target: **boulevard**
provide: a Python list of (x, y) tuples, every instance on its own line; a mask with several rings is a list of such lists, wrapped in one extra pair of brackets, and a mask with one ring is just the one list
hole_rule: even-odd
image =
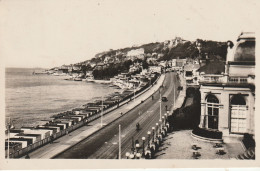
[[(160, 93), (162, 97), (167, 97), (168, 101), (164, 102), (161, 102), (161, 113), (163, 117), (166, 112), (166, 104), (168, 109), (172, 108), (174, 101), (173, 96), (177, 97), (177, 87), (180, 85), (176, 78), (176, 74), (172, 72), (166, 74), (165, 80), (162, 88), (153, 94), (153, 98), (151, 97), (146, 100), (142, 103), (133, 109), (126, 113), (121, 117), (112, 123), (108, 125), (104, 128), (72, 147), (57, 155), (53, 158), (66, 159), (83, 159), (87, 158), (92, 159), (114, 159), (118, 158), (119, 151), (118, 136), (119, 129), (119, 125), (121, 125), (121, 158), (125, 158), (126, 152), (130, 152), (132, 147), (132, 142), (138, 140), (142, 148), (142, 137), (146, 138), (145, 146), (147, 143), (147, 132), (152, 130), (156, 123), (159, 123), (160, 113)], [(138, 132), (136, 129), (136, 125), (138, 122), (140, 125), (140, 129)]]

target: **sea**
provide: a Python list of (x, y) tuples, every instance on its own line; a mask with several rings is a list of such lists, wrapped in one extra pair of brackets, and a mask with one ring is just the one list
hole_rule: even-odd
[(116, 92), (120, 92), (121, 91), (108, 85), (95, 83), (91, 82), (81, 81), (73, 81), (65, 80), (66, 76), (57, 76), (41, 74), (33, 75), (32, 72), (42, 70), (44, 69), (32, 68), (6, 68), (5, 73), (5, 108), (6, 118), (10, 118), (15, 128), (19, 128), (22, 126), (27, 126), (32, 125), (38, 121), (49, 119), (53, 115), (62, 112), (70, 110), (74, 108), (79, 107), (87, 103), (110, 95)]

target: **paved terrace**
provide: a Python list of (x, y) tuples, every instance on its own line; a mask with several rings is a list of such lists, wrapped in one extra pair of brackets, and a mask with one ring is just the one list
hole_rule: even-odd
[[(34, 151), (29, 154), (30, 158), (38, 158), (36, 159), (42, 158), (47, 159), (51, 158), (69, 148), (74, 145), (101, 129), (101, 120), (100, 118), (91, 122), (87, 125), (80, 128), (72, 132), (67, 135), (60, 138), (56, 140), (51, 144), (48, 144)], [(154, 92), (158, 90), (163, 83), (165, 76), (163, 73), (159, 79), (158, 79), (157, 83), (144, 93), (139, 93), (142, 95), (136, 95), (136, 96), (135, 100), (130, 101), (127, 105), (120, 106), (120, 107), (103, 116), (103, 128), (108, 124), (119, 118), (121, 116), (120, 112), (125, 113), (134, 108), (144, 100), (150, 97)]]
[(193, 154), (192, 145), (194, 142), (201, 149), (197, 150), (199, 151), (201, 155), (198, 159), (234, 159), (237, 155), (241, 154), (245, 151), (244, 150), (241, 143), (237, 141), (231, 141), (223, 145), (223, 146), (226, 153), (227, 154), (221, 155), (216, 154), (216, 148), (213, 147), (216, 143), (199, 140), (191, 136), (191, 131), (193, 130), (182, 130), (178, 131), (175, 131), (171, 133), (169, 133), (159, 150), (155, 155), (156, 159), (193, 159), (192, 154)]
[[(216, 154), (216, 148), (212, 147), (216, 144), (213, 142), (208, 142), (197, 139), (191, 136), (191, 131), (193, 130), (181, 130), (179, 131), (175, 131), (171, 133), (168, 133), (168, 135), (157, 153), (155, 155), (156, 159), (193, 159), (192, 155), (193, 153), (192, 146), (193, 144), (197, 144), (201, 149), (198, 150), (202, 156), (198, 158), (201, 159), (233, 159), (238, 155), (244, 152), (245, 150), (242, 145), (240, 141), (236, 139), (238, 138), (230, 138), (229, 142), (225, 142), (225, 144), (223, 144), (226, 154), (222, 155), (220, 155)], [(177, 98), (175, 108), (172, 108), (173, 111), (177, 108), (181, 107), (186, 95), (186, 85), (185, 80), (182, 75), (178, 75), (180, 76), (181, 85), (183, 86), (183, 91), (180, 91), (179, 97)]]

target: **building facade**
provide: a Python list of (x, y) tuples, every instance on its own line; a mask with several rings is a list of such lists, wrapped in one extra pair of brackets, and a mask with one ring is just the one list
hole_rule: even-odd
[(227, 58), (225, 66), (225, 73), (211, 74), (212, 75), (202, 74), (200, 79), (201, 109), (200, 128), (219, 131), (223, 133), (223, 138), (233, 136), (239, 136), (248, 133), (254, 136), (255, 132), (255, 121), (254, 117), (255, 109), (255, 81), (254, 83), (255, 75), (255, 38), (253, 33), (243, 33), (238, 37), (237, 44), (233, 48), (229, 47), (228, 52), (230, 56)]

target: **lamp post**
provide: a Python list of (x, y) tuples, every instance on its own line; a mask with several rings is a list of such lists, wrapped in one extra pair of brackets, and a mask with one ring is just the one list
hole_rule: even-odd
[(152, 127), (153, 133), (152, 142), (154, 142), (154, 137), (155, 131), (155, 127)]
[(175, 84), (173, 82), (173, 94), (174, 92), (173, 97), (173, 110), (175, 107), (175, 90), (176, 92), (175, 88)]
[(161, 111), (161, 102), (162, 104), (161, 99), (161, 92), (160, 95), (160, 101), (159, 99), (160, 107), (160, 120), (162, 116)]
[(134, 102), (135, 100), (135, 83), (134, 85)]
[(8, 142), (7, 155), (7, 159), (9, 159), (10, 155), (10, 144), (9, 146), (10, 138), (10, 133), (11, 123), (11, 119), (12, 118), (8, 117), (7, 129), (8, 133)]
[(121, 125), (119, 123), (119, 155), (118, 159), (121, 159)]
[(131, 153), (129, 156), (130, 159), (134, 159), (135, 155)]
[(156, 131), (158, 131), (158, 125), (160, 124), (156, 123)]
[(159, 133), (158, 132), (159, 125), (160, 124), (156, 123), (156, 130), (155, 128), (156, 137)]
[(103, 125), (103, 95), (102, 97), (102, 104), (101, 111), (102, 109), (101, 114), (101, 128)]
[(130, 153), (129, 152), (125, 152), (127, 153), (125, 154), (127, 159), (129, 159)]
[(136, 145), (136, 152), (138, 153), (140, 146), (140, 144), (138, 142)]
[(145, 154), (144, 148), (145, 144), (145, 137), (142, 137), (143, 145), (143, 150), (142, 155), (144, 158)]
[(165, 115), (165, 126), (168, 119), (168, 117), (167, 113), (163, 114)]
[(148, 139), (147, 144), (148, 142), (148, 147), (150, 147), (150, 136), (151, 132), (149, 131), (147, 132), (148, 136)]
[(136, 158), (139, 159), (141, 158), (141, 154), (139, 153), (140, 152), (136, 153)]
[(162, 116), (162, 124), (164, 127), (165, 118), (166, 117)]
[[(162, 129), (162, 119), (159, 120), (160, 125), (160, 129), (158, 130)], [(160, 133), (160, 132), (159, 131), (159, 133)]]
[(138, 160), (141, 156), (141, 154), (139, 152), (140, 144), (138, 142), (136, 145), (136, 156)]

